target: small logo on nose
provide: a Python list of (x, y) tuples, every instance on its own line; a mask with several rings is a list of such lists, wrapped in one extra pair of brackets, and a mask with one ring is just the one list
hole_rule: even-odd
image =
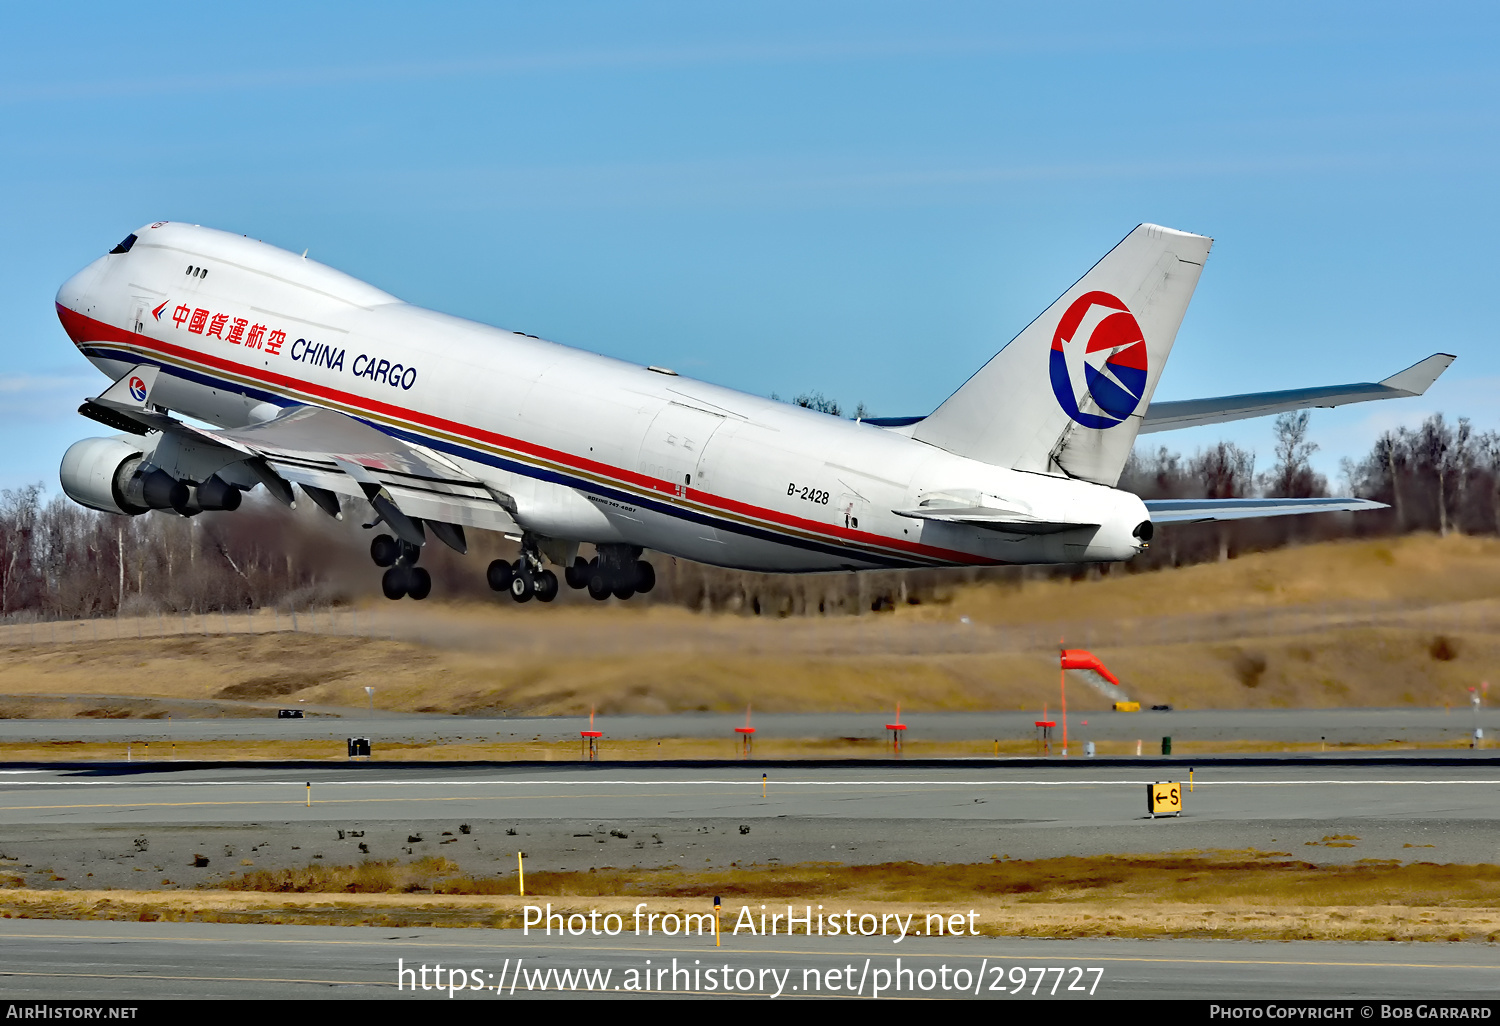
[(154, 318), (159, 321), (165, 308), (168, 304), (168, 302), (164, 302), (152, 311)]

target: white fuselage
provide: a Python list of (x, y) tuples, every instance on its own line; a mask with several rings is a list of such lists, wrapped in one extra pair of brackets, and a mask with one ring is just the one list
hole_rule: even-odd
[[(857, 423), (412, 306), (338, 271), (259, 242), (202, 227), (164, 223), (142, 230), (132, 250), (97, 260), (61, 286), (58, 313), (72, 340), (95, 366), (113, 379), (142, 362), (161, 366), (151, 403), (225, 428), (248, 425), (294, 403), (336, 409), (436, 451), (515, 501), (517, 523), (540, 537), (591, 543), (625, 543), (718, 565), (769, 571), (827, 571), (894, 567), (1122, 560), (1141, 550), (1132, 530), (1149, 517), (1138, 497), (1112, 488), (978, 463), (885, 428)], [(1099, 525), (1033, 536), (896, 515), (931, 496), (953, 494), (988, 496), (1045, 522)]]

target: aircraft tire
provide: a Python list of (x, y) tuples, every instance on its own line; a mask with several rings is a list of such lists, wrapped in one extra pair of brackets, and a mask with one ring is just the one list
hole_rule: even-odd
[(571, 589), (578, 590), (587, 587), (592, 571), (591, 564), (580, 556), (575, 558), (574, 564), (564, 569), (564, 580)]
[(382, 577), (382, 591), (386, 598), (392, 600), (399, 600), (407, 594), (407, 579), (406, 568), (393, 566), (386, 570)]
[(636, 577), (634, 590), (638, 593), (643, 594), (649, 593), (655, 586), (656, 578), (653, 566), (647, 561), (637, 561), (635, 565)]
[(556, 598), (559, 590), (559, 583), (556, 574), (550, 570), (543, 570), (533, 581), (536, 599), (543, 602), (551, 602)]
[(496, 592), (505, 592), (509, 590), (514, 575), (514, 571), (510, 564), (504, 560), (496, 559), (489, 564), (486, 575), (489, 587)]
[(522, 575), (514, 575), (510, 583), (509, 590), (513, 600), (518, 603), (524, 603), (534, 597), (535, 591), (532, 580)]
[(425, 568), (415, 567), (408, 570), (408, 584), (407, 593), (409, 597), (415, 600), (425, 599), (430, 594), (432, 583), (430, 574)]
[(393, 537), (386, 534), (381, 534), (373, 538), (370, 547), (370, 556), (377, 567), (389, 567), (394, 564), (400, 553), (399, 545)]
[(614, 588), (613, 595), (618, 599), (622, 600), (627, 600), (631, 598), (636, 594), (635, 589), (627, 587)]
[(418, 563), (421, 553), (421, 546), (404, 541), (399, 543), (401, 557), (407, 566), (414, 566)]
[(587, 586), (590, 597), (597, 601), (604, 601), (610, 597), (611, 590), (603, 577), (596, 572), (590, 579)]

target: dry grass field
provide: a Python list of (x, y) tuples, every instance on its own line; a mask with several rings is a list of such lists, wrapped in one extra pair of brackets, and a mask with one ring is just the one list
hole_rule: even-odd
[[(1395, 540), (1331, 542), (1253, 555), (1216, 564), (1082, 580), (956, 586), (942, 601), (855, 617), (774, 618), (700, 613), (664, 606), (407, 603), (303, 614), (295, 634), (285, 612), (0, 627), (0, 716), (140, 716), (110, 696), (186, 699), (228, 712), (293, 703), (353, 708), (365, 705), (364, 685), (375, 685), (377, 707), (390, 710), (513, 715), (655, 713), (695, 710), (829, 711), (942, 710), (1038, 708), (1056, 692), (1056, 642), (1092, 647), (1142, 702), (1197, 708), (1462, 705), (1468, 687), (1492, 674), (1500, 656), (1500, 539), (1416, 536)], [(1070, 705), (1084, 712), (1105, 707), (1105, 698), (1070, 688)]]
[(1289, 858), (1286, 852), (1241, 851), (1017, 861), (998, 854), (985, 864), (923, 866), (917, 864), (748, 866), (707, 873), (666, 869), (527, 874), (527, 898), (518, 897), (515, 874), (480, 879), (463, 875), (444, 857), (269, 872), (251, 870), (200, 890), (175, 892), (0, 889), (0, 916), (338, 924), (342, 925), (519, 927), (524, 905), (549, 903), (562, 914), (593, 909), (627, 916), (644, 900), (653, 911), (706, 912), (712, 895), (722, 895), (730, 923), (739, 906), (820, 904), (839, 911), (912, 914), (919, 925), (928, 913), (974, 910), (981, 935), (1068, 937), (1211, 937), (1249, 939), (1500, 941), (1500, 865), (1463, 866), (1369, 860), (1354, 865), (1319, 866)]

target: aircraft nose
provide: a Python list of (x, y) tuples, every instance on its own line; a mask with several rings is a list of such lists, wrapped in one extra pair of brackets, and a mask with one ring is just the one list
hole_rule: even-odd
[(80, 310), (98, 278), (106, 258), (100, 257), (65, 281), (58, 290), (56, 301), (59, 305), (70, 310)]

